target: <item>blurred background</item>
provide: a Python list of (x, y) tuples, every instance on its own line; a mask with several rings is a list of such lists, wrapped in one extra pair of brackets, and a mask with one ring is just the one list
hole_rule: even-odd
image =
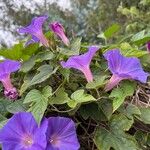
[(22, 36), (18, 34), (16, 30), (21, 26), (24, 26), (30, 23), (31, 19), (35, 16), (37, 16), (45, 14), (49, 14), (49, 19), (45, 26), (45, 30), (48, 31), (48, 22), (55, 21), (57, 20), (63, 24), (69, 36), (82, 36), (85, 43), (86, 41), (93, 42), (97, 42), (97, 36), (103, 31), (114, 23), (117, 23), (121, 25), (120, 35), (116, 36), (124, 36), (150, 27), (150, 0), (0, 0), (0, 47), (9, 47), (19, 40), (23, 38)]

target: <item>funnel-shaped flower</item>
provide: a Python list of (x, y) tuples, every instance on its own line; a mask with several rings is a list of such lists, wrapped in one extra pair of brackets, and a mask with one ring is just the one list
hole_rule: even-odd
[(61, 61), (61, 64), (63, 68), (74, 68), (79, 70), (83, 72), (88, 82), (94, 81), (93, 80), (93, 76), (90, 69), (90, 64), (93, 57), (97, 51), (98, 49), (99, 51), (99, 47), (95, 46), (90, 46), (88, 52), (87, 52), (84, 54), (76, 56), (72, 56), (66, 61), (68, 62)]
[(19, 29), (18, 30), (19, 33), (23, 33), (30, 34), (32, 37), (32, 39), (26, 43), (27, 45), (35, 42), (39, 42), (39, 41), (44, 45), (47, 47), (49, 46), (48, 42), (46, 38), (43, 33), (42, 28), (42, 26), (48, 17), (49, 16), (44, 15), (46, 16), (42, 16), (33, 18), (30, 25), (23, 27)]
[(61, 39), (64, 43), (65, 44), (68, 46), (70, 42), (69, 41), (69, 40), (66, 35), (65, 35), (63, 26), (58, 22), (54, 22), (49, 25), (51, 30), (59, 37), (61, 38)]
[(7, 98), (12, 99), (16, 99), (18, 97), (18, 93), (15, 87), (13, 87), (13, 85), (11, 83), (10, 75), (11, 73), (16, 71), (19, 70), (20, 66), (21, 68), (21, 65), (19, 61), (8, 60), (6, 60), (0, 63), (0, 80), (2, 83), (5, 89), (4, 90), (4, 94)]
[(31, 114), (31, 113), (24, 112), (20, 112), (20, 113), (15, 114), (0, 131), (0, 142), (2, 145), (2, 149), (5, 150), (45, 150), (47, 144), (46, 139), (47, 121), (45, 120), (41, 122), (40, 128), (38, 125)]
[(109, 69), (112, 73), (113, 74), (111, 78), (105, 88), (107, 92), (109, 90), (110, 90), (115, 86), (122, 80), (126, 79), (130, 79), (137, 80), (143, 83), (146, 83), (147, 78), (149, 74), (143, 71), (142, 67), (138, 58), (132, 57), (131, 58), (125, 57), (122, 55), (121, 55), (120, 51), (116, 49), (117, 50), (111, 50), (107, 51), (104, 55), (105, 58), (108, 62), (108, 67)]
[(50, 117), (48, 120), (47, 140), (47, 146), (46, 150), (78, 150), (80, 146), (78, 141), (76, 133), (75, 124), (71, 119), (62, 117)]
[(147, 50), (150, 54), (150, 40), (147, 44)]

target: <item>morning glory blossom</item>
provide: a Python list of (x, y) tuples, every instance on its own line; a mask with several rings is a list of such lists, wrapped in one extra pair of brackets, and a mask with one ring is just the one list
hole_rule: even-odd
[(150, 40), (147, 44), (147, 50), (150, 54)]
[(70, 42), (69, 41), (69, 40), (66, 35), (65, 35), (63, 26), (58, 22), (54, 22), (49, 25), (51, 30), (59, 37), (61, 38), (61, 39), (64, 43), (64, 44), (68, 46)]
[(15, 87), (12, 85), (10, 77), (11, 73), (16, 71), (20, 69), (21, 65), (19, 61), (9, 60), (7, 59), (0, 63), (0, 80), (2, 83), (4, 87), (4, 94), (7, 98), (12, 99), (17, 99), (18, 95), (18, 93)]
[(113, 49), (115, 50), (110, 50), (105, 53), (104, 56), (105, 58), (108, 62), (108, 68), (112, 73), (113, 74), (111, 78), (107, 84), (105, 88), (107, 92), (108, 91), (110, 90), (114, 87), (122, 80), (126, 79), (130, 79), (137, 80), (143, 83), (146, 83), (147, 79), (147, 78), (149, 75), (148, 73), (144, 72), (140, 63), (140, 60), (138, 58), (132, 57), (126, 57), (122, 55), (118, 49)]
[(48, 129), (46, 135), (47, 133), (47, 146), (46, 150), (79, 150), (80, 146), (78, 141), (76, 133), (75, 124), (71, 119), (62, 117), (50, 117), (48, 120)]
[(40, 128), (31, 114), (32, 113), (24, 112), (19, 112), (21, 113), (17, 113), (11, 117), (4, 127), (0, 130), (0, 142), (2, 145), (2, 149), (5, 150), (45, 150), (47, 144), (46, 139), (46, 133), (45, 135), (47, 128), (47, 121), (45, 120), (41, 122)]
[(49, 46), (48, 41), (44, 35), (42, 29), (42, 27), (44, 23), (48, 17), (49, 16), (46, 15), (42, 16), (36, 17), (32, 19), (31, 24), (27, 25), (29, 26), (22, 27), (19, 29), (18, 30), (19, 34), (20, 33), (30, 34), (32, 38), (32, 39), (27, 42), (26, 45), (28, 45), (32, 43), (36, 43), (40, 41), (41, 43), (47, 47)]
[(92, 73), (90, 69), (90, 64), (92, 59), (95, 54), (99, 49), (99, 47), (97, 46), (90, 46), (88, 50), (89, 51), (81, 55), (79, 55), (71, 56), (66, 62), (62, 61), (61, 62), (62, 67), (65, 68), (74, 68), (80, 70), (82, 73), (83, 71), (83, 73), (85, 77), (88, 82), (92, 82), (93, 81), (93, 77)]

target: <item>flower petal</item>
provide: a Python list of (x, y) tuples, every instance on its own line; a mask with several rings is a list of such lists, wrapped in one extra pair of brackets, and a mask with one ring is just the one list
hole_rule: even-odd
[[(18, 149), (20, 148), (18, 147), (22, 147), (22, 149), (20, 149), (21, 150), (26, 147), (25, 146), (23, 142), (26, 136), (30, 136), (32, 138), (33, 142), (33, 143), (30, 147), (34, 148), (36, 146), (41, 147), (41, 150), (45, 150), (46, 144), (46, 137), (45, 133), (47, 129), (47, 122), (45, 119), (42, 123), (40, 127), (39, 128), (35, 120), (31, 114), (31, 113), (24, 112), (20, 112), (20, 113), (15, 114), (0, 131), (0, 141), (5, 148), (8, 149), (13, 145), (15, 148), (16, 146), (16, 150), (20, 150)], [(6, 144), (9, 143), (8, 145)], [(42, 136), (42, 140), (41, 138)]]
[[(33, 41), (29, 41), (29, 43), (35, 41), (36, 43), (38, 38), (40, 42), (47, 47), (49, 46), (48, 42), (46, 38), (43, 33), (42, 28), (42, 26), (48, 17), (47, 15), (43, 15), (45, 16), (41, 16), (33, 18), (30, 25), (23, 27), (19, 29), (18, 30), (19, 33), (26, 33), (31, 35), (33, 39)], [(36, 41), (35, 39), (36, 36)]]
[(73, 121), (71, 119), (62, 117), (51, 117), (48, 119), (48, 123), (47, 138), (48, 143), (47, 146), (47, 150), (51, 149), (52, 150), (78, 150), (80, 146), (78, 142), (77, 136), (76, 133), (75, 125)]
[(14, 142), (15, 143), (6, 142), (2, 144), (2, 150), (27, 150), (21, 146), (23, 145), (19, 145), (18, 143), (18, 145)]
[(82, 68), (86, 67), (84, 66), (89, 66), (91, 61), (97, 50), (99, 50), (99, 47), (95, 46), (90, 46), (88, 52), (84, 54), (80, 55), (72, 56), (67, 60), (67, 62), (62, 61), (61, 64), (64, 68), (73, 68), (77, 69), (82, 70)]
[(7, 77), (7, 76), (13, 72), (14, 72), (20, 69), (21, 65), (22, 64), (18, 61), (16, 61), (7, 59), (5, 60), (4, 61), (0, 63), (0, 80), (2, 80), (2, 79)]
[(131, 58), (125, 57), (122, 55), (121, 55), (120, 51), (116, 49), (117, 50), (113, 50), (107, 51), (104, 55), (104, 57), (107, 59), (108, 63), (108, 67), (111, 72), (116, 75), (123, 78), (130, 79), (139, 80), (141, 82), (146, 83), (147, 78), (149, 75), (149, 74), (143, 71), (142, 67), (138, 58), (132, 57)]
[(81, 55), (71, 56), (67, 61), (67, 62), (62, 61), (60, 62), (63, 68), (72, 68), (77, 69), (83, 72), (88, 82), (90, 82), (94, 79), (93, 78), (91, 71), (89, 67), (92, 59), (95, 54), (99, 49), (99, 47), (97, 46), (90, 46), (88, 50), (88, 52), (85, 52), (87, 53)]
[(48, 19), (48, 16), (47, 15), (43, 15), (45, 16), (34, 17), (31, 22), (32, 23), (24, 27), (19, 28), (18, 31), (20, 33), (27, 33), (32, 35), (33, 34), (36, 32), (41, 31), (42, 30), (42, 26), (44, 22)]

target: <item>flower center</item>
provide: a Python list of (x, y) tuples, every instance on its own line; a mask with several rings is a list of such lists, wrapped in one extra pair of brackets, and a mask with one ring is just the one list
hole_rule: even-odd
[(25, 147), (29, 147), (33, 144), (33, 140), (31, 136), (27, 135), (23, 138), (23, 143)]
[(56, 135), (54, 136), (52, 136), (49, 141), (52, 145), (57, 146), (59, 143), (59, 141)]

